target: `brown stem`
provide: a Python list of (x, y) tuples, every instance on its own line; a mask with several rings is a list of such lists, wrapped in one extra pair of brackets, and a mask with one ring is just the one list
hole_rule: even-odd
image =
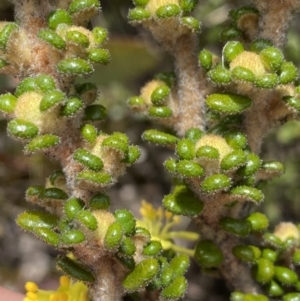
[(240, 291), (244, 293), (250, 293), (254, 294), (261, 293), (261, 290), (251, 275), (250, 270), (248, 266), (241, 262), (233, 255), (232, 250), (234, 246), (241, 244), (240, 240), (236, 238), (222, 230), (216, 225), (212, 225), (207, 223), (202, 216), (195, 219), (195, 222), (199, 230), (200, 235), (202, 239), (207, 239), (211, 240), (222, 250), (224, 257), (222, 264), (218, 268), (219, 271), (229, 287), (232, 289)]
[(292, 21), (294, 12), (300, 9), (300, 2), (297, 0), (267, 0), (263, 1), (259, 0), (252, 0), (255, 6), (259, 9), (261, 17), (259, 23), (259, 37), (270, 40), (275, 46), (279, 47), (283, 47), (286, 43), (286, 35), (290, 22)]
[(208, 93), (207, 82), (201, 70), (199, 69), (197, 56), (199, 49), (198, 39), (197, 35), (181, 25), (176, 18), (171, 18), (169, 19), (161, 20), (157, 23), (153, 21), (143, 24), (148, 29), (149, 29), (157, 41), (174, 57), (175, 63), (175, 69), (177, 77), (177, 92), (178, 100), (176, 112), (173, 112), (176, 117), (176, 122), (173, 126), (179, 136), (184, 136), (185, 132), (190, 128), (198, 128), (204, 131), (206, 126), (205, 107), (205, 97)]
[(122, 300), (122, 296), (124, 295), (124, 290), (122, 285), (122, 281), (124, 278), (124, 273), (120, 272), (122, 269), (118, 263), (114, 259), (102, 258), (100, 262), (96, 265), (98, 268), (96, 272), (96, 280), (90, 288), (90, 293), (93, 297), (93, 301), (117, 301)]
[(176, 71), (178, 78), (178, 94), (179, 102), (178, 123), (174, 125), (177, 132), (182, 137), (189, 128), (198, 128), (205, 131), (206, 120), (205, 115), (205, 92), (206, 88), (204, 86), (205, 80), (198, 66), (197, 61), (198, 42), (194, 36), (190, 35), (182, 35), (177, 41), (177, 43), (173, 53), (175, 60)]

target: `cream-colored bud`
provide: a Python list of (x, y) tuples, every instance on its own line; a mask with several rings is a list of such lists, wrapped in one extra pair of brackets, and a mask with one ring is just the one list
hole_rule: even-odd
[(240, 66), (246, 68), (250, 70), (254, 73), (255, 76), (259, 76), (265, 74), (266, 70), (262, 61), (261, 60), (259, 55), (253, 52), (247, 51), (243, 51), (243, 52), (239, 54), (236, 58), (234, 58), (230, 64), (230, 70), (233, 70), (235, 67)]
[(59, 116), (59, 112), (60, 108), (56, 107), (51, 110), (44, 112), (40, 112), (40, 103), (43, 95), (39, 93), (34, 91), (30, 91), (22, 94), (18, 99), (15, 109), (14, 114), (16, 118), (28, 121), (34, 123), (39, 129), (43, 133), (48, 133), (59, 134), (63, 126), (64, 122)]
[(146, 8), (151, 14), (155, 14), (156, 11), (159, 7), (170, 4), (175, 4), (179, 6), (179, 0), (150, 0), (148, 4), (147, 3)]
[(273, 234), (279, 238), (283, 241), (285, 241), (289, 238), (294, 238), (295, 240), (299, 240), (300, 237), (299, 230), (296, 225), (290, 222), (281, 222), (281, 223), (277, 225), (273, 233)]
[(207, 134), (209, 135), (205, 135), (201, 138), (200, 138), (196, 144), (196, 149), (203, 146), (210, 146), (216, 148), (218, 151), (220, 156), (219, 160), (221, 161), (226, 155), (233, 151), (233, 150), (228, 144), (224, 138), (220, 136), (212, 134)]
[(160, 86), (165, 85), (165, 82), (164, 82), (160, 80), (153, 80), (149, 82), (141, 89), (141, 96), (144, 100), (146, 105), (148, 105), (152, 104), (151, 99), (151, 95), (154, 90)]
[(103, 245), (105, 236), (109, 226), (116, 220), (115, 216), (112, 213), (105, 210), (96, 210), (92, 212), (97, 221), (98, 225), (97, 229), (93, 232), (93, 235), (95, 239), (99, 245)]

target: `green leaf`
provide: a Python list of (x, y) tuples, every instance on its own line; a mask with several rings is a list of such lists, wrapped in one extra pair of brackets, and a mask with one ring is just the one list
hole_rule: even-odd
[(204, 205), (202, 201), (199, 200), (187, 186), (186, 186), (180, 185), (182, 186), (176, 186), (172, 193), (164, 197), (163, 202), (164, 207), (171, 212), (175, 214), (182, 215), (191, 216), (195, 216), (201, 213), (202, 210)]
[(144, 287), (151, 281), (158, 272), (159, 270), (159, 265), (158, 261), (154, 258), (149, 258), (142, 261), (138, 264), (136, 266), (132, 272), (126, 276), (126, 277), (123, 282), (123, 285), (126, 291), (130, 292), (135, 291)]
[(95, 277), (89, 269), (81, 264), (72, 260), (72, 259), (63, 256), (59, 256), (56, 260), (56, 263), (59, 269), (60, 269), (69, 276), (78, 280), (86, 282), (93, 282), (95, 281)]
[(25, 230), (29, 231), (33, 231), (34, 229), (41, 228), (48, 228), (50, 229), (56, 226), (59, 220), (57, 216), (53, 214), (40, 211), (25, 211), (17, 217), (16, 223), (22, 228)]
[(210, 109), (219, 113), (228, 114), (237, 114), (241, 113), (246, 109), (251, 106), (252, 102), (250, 98), (249, 97), (236, 94), (228, 93), (224, 94), (226, 93), (221, 94), (213, 94), (209, 95), (206, 99), (206, 103), (207, 105)]

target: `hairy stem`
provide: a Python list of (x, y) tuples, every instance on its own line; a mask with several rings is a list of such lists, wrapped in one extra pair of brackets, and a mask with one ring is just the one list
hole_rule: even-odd
[(178, 92), (179, 102), (178, 123), (174, 126), (177, 132), (181, 137), (190, 128), (194, 127), (205, 131), (206, 120), (205, 119), (205, 95), (206, 89), (203, 84), (205, 81), (197, 65), (197, 58), (198, 44), (196, 38), (190, 35), (183, 35), (178, 39), (176, 47), (173, 53), (175, 60), (176, 71), (178, 78)]

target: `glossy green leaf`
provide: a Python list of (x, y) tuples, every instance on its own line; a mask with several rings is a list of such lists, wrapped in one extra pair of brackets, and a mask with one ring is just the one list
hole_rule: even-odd
[(122, 253), (127, 256), (133, 256), (136, 251), (136, 247), (134, 242), (131, 237), (126, 237), (122, 239), (121, 244), (119, 250)]
[(127, 275), (123, 282), (123, 285), (126, 291), (135, 291), (141, 288), (146, 286), (154, 277), (158, 272), (159, 270), (159, 264), (157, 260), (153, 258), (149, 258), (142, 261), (138, 264), (136, 266), (132, 272)]
[(174, 17), (180, 14), (181, 12), (181, 10), (179, 6), (175, 4), (168, 4), (161, 6), (157, 9), (155, 13), (158, 18), (167, 18)]
[(32, 231), (39, 228), (48, 228), (50, 229), (56, 226), (58, 223), (59, 218), (55, 215), (53, 214), (40, 211), (26, 211), (22, 213), (17, 217), (16, 222), (19, 226), (25, 230), (30, 231)]
[(106, 185), (111, 183), (112, 181), (112, 179), (110, 175), (106, 172), (97, 172), (90, 170), (85, 170), (83, 171), (78, 173), (76, 178), (78, 179), (76, 180), (82, 180), (96, 184), (101, 185)]
[(8, 123), (7, 128), (9, 134), (16, 137), (16, 138), (27, 139), (33, 138), (38, 135), (39, 131), (38, 127), (32, 123), (25, 120), (17, 119), (13, 119)]
[(274, 87), (278, 84), (279, 79), (277, 75), (274, 73), (266, 73), (268, 74), (264, 74), (256, 78), (255, 85), (260, 88), (269, 89), (273, 88)]
[(92, 196), (89, 201), (89, 204), (92, 210), (105, 210), (109, 208), (110, 206), (110, 200), (109, 196), (103, 193), (99, 193)]
[(107, 116), (107, 111), (105, 107), (101, 105), (96, 105), (96, 104), (94, 105), (90, 105), (85, 108), (85, 120), (96, 121), (103, 121)]
[(213, 69), (212, 69), (208, 72), (208, 76), (212, 81), (214, 83), (218, 85), (222, 85), (229, 84), (231, 81), (231, 74), (230, 70), (227, 69), (220, 65), (218, 65)]
[(255, 77), (254, 73), (250, 70), (246, 68), (241, 66), (236, 66), (238, 67), (233, 68), (231, 72), (232, 77), (233, 79), (238, 81), (254, 83), (255, 81)]
[(58, 9), (50, 13), (47, 19), (47, 22), (50, 29), (54, 30), (56, 29), (58, 25), (63, 24), (72, 25), (72, 19), (70, 15), (66, 10), (62, 9)]
[(225, 171), (227, 171), (235, 169), (241, 166), (246, 163), (246, 154), (241, 150), (234, 150), (223, 158), (221, 162), (221, 168)]
[(164, 100), (169, 96), (170, 92), (170, 88), (166, 85), (161, 85), (154, 90), (151, 95), (151, 100), (154, 105), (159, 105), (163, 104)]
[(229, 41), (231, 42), (227, 42), (223, 49), (223, 55), (226, 61), (229, 62), (230, 62), (240, 54), (244, 51), (244, 47), (242, 43), (238, 41)]
[(91, 64), (87, 61), (83, 59), (79, 58), (68, 58), (61, 60), (57, 65), (57, 70), (60, 72), (70, 76), (75, 75), (85, 75), (90, 74), (93, 70), (93, 68)]
[(200, 129), (196, 128), (191, 128), (187, 130), (185, 134), (185, 138), (195, 142), (199, 140), (204, 134)]
[(100, 9), (100, 4), (98, 0), (73, 0), (69, 6), (69, 8), (68, 9), (71, 14), (78, 13), (78, 12), (87, 10), (93, 8), (98, 9), (96, 10)]
[(229, 217), (223, 217), (220, 221), (220, 225), (222, 229), (230, 233), (237, 235), (237, 236), (246, 237), (250, 234), (251, 228), (250, 224), (248, 221), (244, 220), (240, 220)]
[(125, 235), (131, 235), (134, 233), (135, 229), (136, 221), (133, 214), (128, 210), (126, 209), (120, 209), (116, 211), (115, 210), (114, 216), (115, 214), (116, 219), (120, 224), (122, 228)]
[(101, 65), (106, 65), (110, 62), (111, 58), (109, 51), (106, 49), (91, 49), (88, 53), (88, 58), (92, 63), (103, 64)]
[(87, 228), (92, 231), (94, 231), (97, 229), (98, 225), (97, 219), (95, 217), (90, 211), (86, 210), (81, 210), (76, 214), (75, 219), (78, 221)]
[(66, 215), (69, 219), (73, 219), (77, 214), (78, 212), (84, 208), (85, 204), (81, 199), (77, 198), (72, 198), (68, 200), (67, 200), (64, 206), (64, 211)]
[(53, 30), (44, 28), (39, 31), (38, 36), (39, 38), (55, 47), (56, 48), (61, 50), (65, 49), (66, 45), (66, 44), (62, 37), (61, 37), (54, 31)]
[(181, 20), (181, 24), (182, 24), (188, 27), (193, 31), (195, 32), (199, 32), (200, 31), (201, 25), (200, 20), (199, 22), (196, 18), (189, 16), (185, 16), (187, 17), (182, 17)]
[(263, 284), (267, 283), (271, 281), (274, 275), (274, 267), (273, 262), (269, 260), (264, 258), (260, 258), (257, 262), (253, 272), (254, 273), (254, 277), (256, 281)]
[(103, 162), (98, 156), (94, 155), (87, 150), (82, 148), (78, 148), (73, 154), (73, 159), (88, 168), (95, 171), (99, 171), (103, 168), (104, 164)]
[(203, 192), (208, 193), (216, 192), (219, 191), (223, 190), (227, 190), (230, 188), (231, 184), (231, 179), (227, 176), (223, 174), (215, 174), (205, 178), (202, 182), (200, 186)]
[(18, 99), (13, 95), (11, 93), (8, 93), (0, 95), (0, 111), (1, 111), (5, 113), (13, 113), (14, 110)]
[(132, 164), (136, 162), (139, 158), (141, 154), (140, 148), (139, 147), (134, 145), (130, 145), (129, 147), (128, 145), (128, 150), (124, 159), (123, 160), (124, 163), (128, 164)]
[(98, 132), (96, 127), (90, 124), (85, 124), (81, 129), (81, 133), (83, 138), (87, 141), (91, 143), (95, 141), (97, 137), (97, 132)]
[(145, 141), (158, 144), (165, 145), (172, 145), (176, 143), (179, 139), (175, 136), (169, 134), (156, 130), (148, 130), (143, 133), (142, 137)]
[(198, 242), (195, 249), (194, 256), (195, 259), (197, 263), (201, 266), (205, 268), (210, 268), (217, 267), (223, 262), (224, 258), (224, 256), (220, 248), (213, 243), (212, 241), (208, 240), (203, 240), (199, 242)]
[(160, 242), (156, 240), (152, 240), (145, 245), (143, 249), (143, 255), (148, 256), (155, 256), (159, 254), (162, 250), (162, 246), (161, 242)]
[(250, 45), (250, 51), (252, 51), (256, 53), (260, 53), (263, 49), (273, 46), (271, 42), (269, 40), (263, 39), (255, 39)]
[(286, 84), (291, 83), (296, 80), (298, 73), (298, 71), (296, 67), (293, 63), (289, 62), (283, 62), (280, 68), (279, 82), (282, 84)]
[(169, 285), (162, 290), (161, 295), (164, 298), (168, 300), (177, 300), (178, 298), (182, 298), (185, 293), (187, 289), (187, 280), (182, 276), (175, 278)]
[(195, 216), (199, 214), (200, 214), (203, 208), (203, 202), (199, 200), (187, 186), (182, 185), (180, 186), (176, 186), (172, 192), (172, 193), (164, 197), (163, 202), (164, 207), (171, 212), (178, 215)]
[(245, 186), (238, 186), (232, 189), (231, 189), (230, 193), (235, 196), (246, 200), (247, 201), (252, 201), (258, 203), (262, 202), (264, 198), (264, 197), (263, 193), (259, 190), (253, 187)]
[(76, 229), (73, 229), (61, 234), (60, 239), (63, 244), (69, 245), (78, 244), (84, 241), (85, 241), (85, 236), (81, 231)]
[(179, 141), (176, 146), (176, 154), (182, 159), (190, 160), (194, 158), (195, 156), (195, 143), (189, 139), (183, 139)]
[(47, 228), (37, 228), (32, 230), (32, 233), (40, 239), (51, 245), (55, 247), (58, 246), (59, 242), (59, 236), (54, 230)]
[(219, 151), (215, 148), (211, 146), (207, 145), (206, 145), (198, 148), (196, 152), (196, 156), (197, 158), (210, 159), (218, 159), (219, 157)]
[(42, 74), (36, 77), (36, 83), (41, 91), (43, 92), (47, 92), (56, 89), (56, 84), (52, 76), (46, 74)]
[(284, 294), (284, 290), (282, 286), (279, 285), (276, 281), (272, 280), (271, 280), (266, 287), (266, 290), (269, 296), (272, 297), (279, 297), (283, 295)]
[(10, 22), (4, 26), (0, 32), (0, 49), (5, 50), (7, 46), (8, 41), (10, 37), (13, 32), (14, 31), (18, 29), (18, 25), (16, 23)]
[(77, 30), (70, 30), (66, 33), (65, 37), (66, 41), (72, 44), (78, 45), (85, 48), (89, 46), (90, 44), (89, 38), (86, 35), (81, 32)]
[(151, 16), (150, 12), (145, 9), (141, 7), (139, 7), (129, 10), (128, 17), (129, 21), (142, 21), (150, 18)]
[(188, 13), (195, 9), (196, 6), (199, 1), (200, 0), (180, 0), (179, 3), (180, 6), (182, 10), (186, 13)]
[(41, 112), (43, 112), (53, 107), (57, 104), (61, 102), (65, 99), (65, 95), (62, 91), (58, 90), (52, 90), (50, 91), (45, 93), (42, 99), (41, 100), (40, 105), (39, 107)]
[(247, 217), (247, 221), (250, 223), (252, 232), (253, 231), (262, 231), (266, 229), (268, 227), (269, 223), (268, 218), (263, 214), (259, 212), (254, 212)]
[(49, 199), (64, 200), (68, 199), (68, 196), (66, 192), (61, 189), (55, 187), (51, 187), (43, 190), (43, 193), (39, 196), (43, 199)]
[(100, 45), (104, 43), (107, 39), (108, 35), (107, 29), (100, 27), (94, 27), (92, 31), (92, 32), (96, 45)]
[(205, 49), (199, 53), (198, 59), (199, 63), (204, 70), (207, 71), (211, 69), (213, 64), (213, 57), (210, 51), (209, 51)]
[(190, 261), (188, 256), (184, 254), (178, 254), (170, 261), (169, 268), (171, 268), (173, 271), (173, 278), (175, 277), (182, 276), (187, 270), (190, 264)]
[(260, 53), (260, 57), (263, 62), (267, 67), (268, 68), (272, 70), (278, 70), (280, 67), (283, 61), (283, 57), (284, 59), (282, 52), (278, 49), (274, 47), (266, 47), (268, 48), (264, 48)]
[(296, 272), (286, 267), (280, 266), (275, 266), (274, 272), (275, 272), (274, 276), (281, 284), (285, 285), (290, 286), (294, 284), (298, 281), (298, 276)]
[(172, 116), (172, 111), (169, 107), (163, 106), (155, 107), (157, 106), (153, 106), (148, 109), (148, 113), (150, 117), (159, 118), (167, 118)]
[(26, 152), (30, 152), (30, 153), (38, 151), (47, 149), (55, 146), (59, 144), (60, 142), (60, 138), (57, 136), (49, 134), (44, 135), (38, 136), (34, 138), (27, 144), (25, 148)]
[(117, 221), (115, 221), (109, 226), (105, 235), (104, 242), (105, 247), (109, 249), (113, 249), (119, 246), (121, 242), (121, 240), (123, 236), (123, 228), (121, 224)]
[(259, 257), (260, 257), (261, 253), (260, 249), (254, 246), (250, 245), (238, 245), (234, 247), (233, 246), (232, 252), (237, 258), (243, 261), (250, 263), (255, 263)]
[(37, 87), (36, 79), (32, 77), (27, 77), (21, 81), (17, 87), (15, 92), (15, 96), (18, 97), (22, 95), (22, 94), (27, 92), (34, 91), (38, 90), (38, 85)]
[(89, 269), (81, 264), (67, 257), (61, 256), (59, 256), (56, 260), (56, 264), (58, 267), (60, 269), (69, 276), (78, 280), (86, 282), (93, 282), (95, 281), (95, 277)]
[(204, 169), (197, 163), (193, 161), (187, 160), (180, 160), (176, 166), (176, 170), (179, 175), (183, 177), (200, 177), (204, 175)]
[(230, 114), (234, 114), (241, 113), (246, 109), (251, 106), (252, 102), (250, 98), (249, 97), (236, 94), (232, 94), (228, 93), (224, 94), (219, 93), (221, 94), (210, 94), (206, 99), (206, 103), (207, 105), (210, 109), (219, 113)]

